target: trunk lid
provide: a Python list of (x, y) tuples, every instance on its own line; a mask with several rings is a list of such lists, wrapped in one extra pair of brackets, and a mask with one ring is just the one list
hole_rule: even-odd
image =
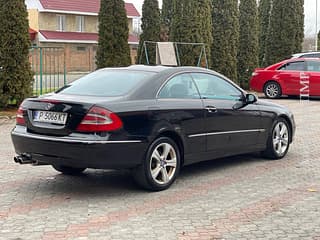
[(117, 98), (113, 98), (74, 95), (54, 94), (48, 94), (50, 95), (45, 95), (38, 98), (30, 98), (24, 101), (23, 108), (26, 109), (26, 123), (27, 131), (30, 132), (40, 134), (56, 136), (66, 136), (74, 132), (90, 108), (94, 106), (94, 105), (116, 100)]

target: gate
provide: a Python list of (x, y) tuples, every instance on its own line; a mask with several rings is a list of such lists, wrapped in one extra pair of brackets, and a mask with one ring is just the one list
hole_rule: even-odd
[(54, 47), (32, 47), (29, 52), (29, 58), (34, 75), (33, 90), (33, 95), (37, 96), (51, 92), (52, 92), (66, 85), (66, 73), (65, 52), (64, 48)]

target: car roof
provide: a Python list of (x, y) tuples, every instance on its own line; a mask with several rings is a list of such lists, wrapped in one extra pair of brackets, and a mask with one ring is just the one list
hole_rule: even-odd
[(292, 58), (299, 58), (301, 56), (305, 55), (320, 54), (320, 52), (318, 51), (314, 51), (312, 52), (308, 52), (298, 53), (292, 54)]
[(146, 65), (132, 65), (125, 68), (129, 70), (144, 71), (155, 72), (159, 72), (170, 69), (173, 67), (158, 65), (154, 66)]
[[(159, 65), (155, 66), (145, 65), (131, 65), (131, 66), (124, 68), (117, 68), (120, 69), (124, 69), (136, 71), (143, 71), (154, 72), (161, 75), (165, 76), (169, 76), (169, 75), (187, 72), (209, 73), (214, 74), (221, 77), (222, 78), (230, 80), (225, 76), (221, 74), (220, 73), (210, 69), (200, 67), (186, 66), (171, 67)], [(111, 68), (106, 68), (109, 69)]]
[(320, 62), (320, 58), (289, 58), (291, 59), (287, 59), (274, 64), (270, 65), (263, 69), (266, 70), (271, 70), (276, 69), (285, 64), (293, 62), (298, 62), (309, 61), (313, 61)]
[(314, 58), (293, 58), (282, 61), (285, 63), (288, 62), (305, 61), (320, 61), (320, 58), (316, 58), (312, 57)]
[(138, 71), (153, 72), (158, 73), (167, 71), (172, 72), (191, 71), (209, 71), (213, 72), (211, 70), (199, 67), (185, 66), (174, 67), (168, 66), (158, 65), (152, 66), (154, 65), (133, 65), (126, 67), (106, 68), (100, 70), (113, 70), (111, 69), (118, 70), (127, 70)]

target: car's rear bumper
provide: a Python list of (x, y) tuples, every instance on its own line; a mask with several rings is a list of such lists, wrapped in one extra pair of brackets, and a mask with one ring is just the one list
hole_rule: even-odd
[(263, 85), (264, 85), (262, 81), (259, 81), (256, 77), (252, 77), (249, 82), (250, 84), (250, 89), (254, 91), (261, 92), (263, 92)]
[(15, 150), (18, 155), (24, 154), (31, 157), (32, 161), (39, 162), (43, 164), (52, 164), (64, 165), (73, 167), (105, 169), (120, 169), (133, 168), (141, 163), (145, 154), (148, 145), (145, 141), (139, 140), (109, 141), (107, 137), (103, 139), (88, 139), (79, 137), (57, 137), (28, 133), (24, 127), (17, 126), (12, 132), (11, 135)]

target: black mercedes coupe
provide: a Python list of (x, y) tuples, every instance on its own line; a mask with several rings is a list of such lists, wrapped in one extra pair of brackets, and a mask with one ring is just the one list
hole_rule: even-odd
[(279, 159), (285, 156), (293, 139), (295, 128), (293, 115), (286, 107), (259, 100), (255, 95), (247, 93), (225, 77), (216, 72), (201, 68), (185, 67), (142, 66), (137, 65), (124, 68), (108, 68), (99, 70), (87, 75), (55, 92), (35, 98), (29, 98), (23, 101), (17, 113), (16, 125), (12, 132), (12, 139), (17, 155), (14, 159), (16, 163), (39, 165), (48, 164), (58, 171), (67, 174), (82, 173), (86, 168), (103, 169), (131, 169), (136, 181), (144, 188), (157, 191), (166, 189), (174, 182), (179, 173), (181, 167), (192, 163), (252, 152), (261, 152), (266, 158)]

